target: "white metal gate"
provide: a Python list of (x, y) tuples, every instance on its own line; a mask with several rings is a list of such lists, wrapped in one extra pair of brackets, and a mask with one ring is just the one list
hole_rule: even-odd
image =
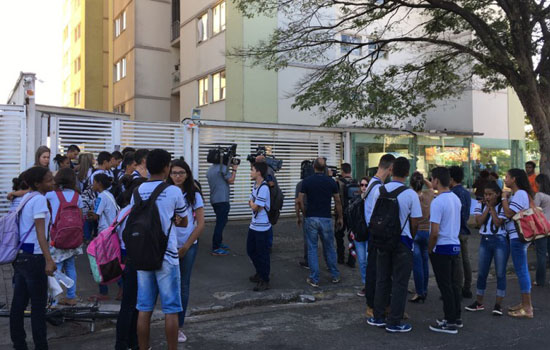
[(7, 194), (12, 191), (12, 178), (17, 177), (21, 172), (25, 170), (27, 164), (26, 155), (26, 119), (25, 106), (15, 105), (0, 105), (0, 169), (3, 169), (0, 173), (0, 214), (4, 214), (8, 211), (10, 204), (6, 198)]
[(237, 174), (235, 184), (231, 186), (231, 193), (230, 197), (231, 205), (230, 217), (236, 218), (243, 217), (249, 217), (250, 213), (248, 202), (252, 184), (250, 177), (250, 165), (246, 160), (247, 155), (253, 153), (259, 145), (271, 146), (274, 157), (283, 160), (283, 167), (276, 175), (278, 183), (285, 195), (285, 201), (282, 212), (287, 214), (294, 212), (295, 185), (300, 181), (300, 167), (303, 160), (315, 158), (321, 156), (326, 157), (329, 165), (339, 166), (342, 159), (342, 136), (340, 132), (332, 132), (288, 130), (280, 128), (257, 128), (235, 127), (200, 126), (199, 165), (199, 174), (198, 178), (202, 185), (205, 202), (205, 212), (207, 217), (214, 216), (212, 207), (208, 204), (210, 195), (206, 174), (210, 165), (206, 161), (207, 154), (209, 149), (219, 145), (226, 146), (234, 143), (238, 145), (237, 151), (240, 155), (241, 165)]

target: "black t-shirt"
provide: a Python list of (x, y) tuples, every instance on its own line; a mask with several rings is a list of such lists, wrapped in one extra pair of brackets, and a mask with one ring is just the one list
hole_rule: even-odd
[(307, 196), (307, 202), (306, 217), (312, 217), (331, 218), (331, 199), (333, 195), (338, 193), (338, 185), (332, 178), (324, 174), (317, 173), (311, 176), (310, 176), (302, 181), (302, 189), (299, 191)]

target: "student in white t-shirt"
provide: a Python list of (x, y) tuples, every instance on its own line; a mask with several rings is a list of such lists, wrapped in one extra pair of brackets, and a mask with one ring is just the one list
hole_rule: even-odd
[(508, 199), (508, 193), (503, 193), (502, 198), (502, 204), (504, 212), (507, 218), (506, 228), (510, 241), (510, 253), (518, 280), (520, 288), (521, 298), (521, 303), (509, 308), (508, 315), (513, 317), (522, 318), (533, 318), (534, 314), (531, 299), (531, 283), (527, 259), (527, 249), (530, 243), (524, 243), (519, 239), (515, 224), (512, 218), (517, 213), (530, 207), (530, 204), (533, 200), (534, 194), (525, 171), (521, 169), (510, 169), (507, 173), (504, 181), (506, 186), (512, 190), (512, 196)]
[(474, 211), (476, 222), (480, 227), (479, 231), (481, 236), (479, 252), (479, 262), (477, 282), (477, 298), (471, 305), (464, 307), (468, 311), (484, 311), (483, 301), (486, 288), (486, 283), (492, 260), (494, 260), (497, 281), (496, 302), (492, 312), (493, 315), (500, 316), (503, 314), (501, 305), (506, 293), (506, 271), (509, 254), (509, 247), (505, 223), (507, 219), (504, 212), (501, 200), (502, 195), (502, 191), (499, 185), (495, 181), (491, 181), (485, 186), (484, 193), (484, 199), (476, 204)]
[(198, 249), (198, 239), (202, 233), (205, 225), (204, 212), (204, 205), (202, 196), (196, 184), (191, 170), (188, 164), (184, 160), (178, 159), (171, 162), (170, 176), (167, 182), (180, 188), (187, 208), (187, 219), (188, 223), (187, 227), (176, 227), (178, 245), (178, 249), (181, 284), (182, 312), (179, 313), (179, 321), (178, 342), (185, 342), (187, 339), (182, 329), (184, 325), (186, 310), (188, 305), (190, 290), (190, 284), (192, 269)]
[[(169, 237), (163, 263), (161, 269), (154, 271), (144, 271), (138, 270), (138, 298), (137, 307), (139, 311), (138, 330), (145, 330), (138, 333), (139, 349), (149, 349), (149, 336), (150, 320), (159, 294), (162, 310), (165, 315), (165, 329), (168, 349), (176, 349), (178, 340), (178, 313), (182, 311), (181, 302), (181, 290), (178, 249), (177, 242), (176, 225), (187, 226), (186, 208), (181, 189), (175, 186), (169, 186), (160, 193), (155, 202), (158, 209), (163, 232)], [(150, 174), (150, 180), (139, 186), (138, 191), (142, 200), (148, 200), (156, 188), (169, 177), (171, 156), (166, 150), (156, 149), (148, 153), (146, 161), (147, 169)], [(130, 204), (134, 203), (135, 198), (133, 196)], [(172, 220), (175, 216), (175, 226)]]
[(460, 245), (459, 236), (461, 224), (461, 210), (462, 206), (459, 198), (449, 189), (451, 177), (448, 168), (438, 167), (432, 170), (432, 184), (437, 191), (438, 195), (432, 202), (430, 206), (430, 233), (428, 247), (433, 270), (443, 301), (444, 319), (436, 320), (435, 324), (430, 326), (431, 331), (452, 334), (458, 333), (458, 328), (462, 326), (461, 313), (461, 284), (459, 272), (460, 264)]
[(269, 238), (272, 232), (272, 228), (268, 216), (268, 212), (270, 208), (270, 190), (265, 178), (267, 174), (267, 164), (264, 162), (257, 162), (252, 165), (251, 172), (251, 177), (254, 182), (249, 201), (249, 205), (252, 211), (252, 218), (248, 233), (247, 242), (247, 253), (253, 263), (256, 273), (250, 277), (250, 281), (257, 284), (253, 291), (264, 291), (269, 289), (270, 261), (269, 244)]
[[(54, 179), (56, 186), (55, 191), (51, 191), (46, 194), (46, 198), (50, 204), (52, 212), (52, 226), (59, 218), (60, 201), (58, 194), (63, 196), (64, 200), (70, 203), (74, 198), (80, 211), (80, 216), (82, 217), (83, 202), (77, 190), (76, 177), (74, 170), (68, 167), (60, 169), (55, 175)], [(61, 249), (51, 246), (50, 251), (59, 271), (63, 271), (66, 275), (74, 281), (73, 287), (67, 289), (67, 297), (59, 299), (58, 304), (62, 305), (73, 306), (77, 305), (76, 290), (77, 275), (75, 265), (75, 256), (83, 254), (82, 246), (72, 249)], [(83, 230), (78, 234), (83, 236)]]
[(19, 229), (20, 239), (22, 243), (21, 249), (13, 264), (14, 273), (13, 280), (13, 297), (10, 312), (10, 334), (15, 349), (27, 349), (26, 337), (24, 326), (24, 313), (30, 300), (31, 308), (32, 330), (34, 346), (41, 349), (47, 348), (46, 309), (48, 285), (47, 276), (52, 276), (56, 269), (55, 263), (50, 255), (48, 242), (49, 226), (51, 216), (45, 194), (53, 189), (54, 184), (51, 172), (46, 167), (32, 167), (25, 172), (25, 181), (32, 190), (22, 198), (26, 203), (20, 214)]

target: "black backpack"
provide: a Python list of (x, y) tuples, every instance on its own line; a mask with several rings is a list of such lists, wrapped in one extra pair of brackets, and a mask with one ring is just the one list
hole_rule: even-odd
[(365, 213), (365, 202), (373, 188), (377, 184), (381, 184), (381, 181), (375, 180), (377, 181), (372, 182), (368, 188), (366, 193), (365, 200), (360, 196), (353, 199), (349, 205), (345, 210), (344, 213), (347, 225), (350, 231), (354, 233), (355, 239), (356, 241), (361, 242), (367, 241), (368, 237), (368, 230), (366, 222)]
[(343, 193), (344, 195), (342, 199), (342, 206), (344, 210), (354, 201), (361, 196), (361, 191), (359, 183), (353, 179), (349, 179), (341, 178), (339, 182), (343, 183)]
[(166, 235), (162, 229), (162, 225), (156, 201), (159, 195), (170, 185), (163, 182), (156, 187), (149, 199), (144, 201), (139, 194), (139, 186), (134, 192), (134, 204), (128, 217), (126, 225), (123, 234), (123, 239), (126, 246), (127, 256), (136, 270), (152, 271), (159, 270), (162, 266), (163, 261), (168, 242), (171, 226)]
[[(402, 186), (391, 192), (386, 191), (385, 185), (379, 188), (380, 195), (375, 204), (368, 229), (373, 247), (383, 251), (392, 251), (399, 245), (401, 234), (405, 226), (401, 226), (399, 211), (399, 204), (397, 199), (398, 195), (407, 190), (407, 186)], [(409, 214), (404, 225), (407, 225), (409, 220)]]
[(268, 212), (268, 217), (271, 225), (275, 225), (278, 221), (284, 202), (284, 195), (277, 183), (272, 187), (271, 187), (265, 183), (259, 186), (267, 185), (270, 193), (270, 208)]

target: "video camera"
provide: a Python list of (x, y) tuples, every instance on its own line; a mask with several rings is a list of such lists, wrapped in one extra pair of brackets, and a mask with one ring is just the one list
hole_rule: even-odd
[(240, 165), (241, 160), (235, 157), (240, 156), (236, 153), (237, 149), (237, 144), (232, 144), (231, 146), (225, 147), (218, 146), (217, 148), (209, 149), (207, 157), (207, 162), (213, 164), (222, 164), (227, 166), (234, 165)]
[[(304, 160), (301, 164), (301, 174), (300, 179), (304, 179), (314, 174), (315, 173), (313, 165), (315, 161), (316, 160)], [(335, 178), (340, 176), (339, 172), (338, 171), (338, 167), (334, 166), (327, 165), (325, 168), (325, 174), (328, 176)]]
[(256, 162), (256, 158), (261, 155), (265, 157), (265, 161), (268, 166), (272, 168), (275, 172), (277, 172), (281, 170), (283, 164), (283, 160), (276, 159), (273, 155), (267, 153), (267, 150), (265, 146), (258, 146), (256, 152), (248, 155), (247, 157), (247, 161), (248, 161), (252, 164)]

